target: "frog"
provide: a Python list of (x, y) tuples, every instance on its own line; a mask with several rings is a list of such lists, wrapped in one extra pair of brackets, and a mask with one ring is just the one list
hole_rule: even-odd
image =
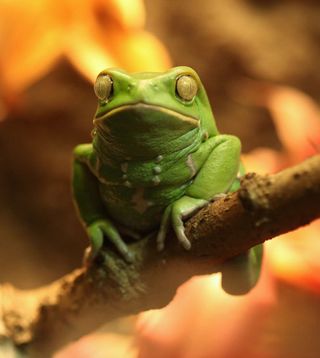
[[(73, 195), (76, 208), (90, 240), (90, 256), (92, 260), (99, 254), (106, 240), (123, 258), (129, 264), (134, 261), (134, 254), (130, 249), (126, 238), (137, 240), (154, 237), (155, 245), (159, 251), (164, 250), (168, 231), (172, 229), (183, 250), (190, 250), (192, 246), (185, 233), (184, 223), (186, 219), (211, 202), (231, 191), (239, 189), (239, 174), (241, 170), (241, 143), (237, 136), (219, 133), (206, 91), (196, 71), (187, 66), (177, 66), (162, 72), (139, 72), (131, 73), (119, 68), (109, 68), (99, 73), (94, 85), (94, 91), (98, 100), (98, 105), (93, 121), (92, 142), (76, 146), (74, 150), (73, 171)], [(254, 248), (235, 259), (237, 269), (243, 266), (247, 276), (251, 276), (252, 267), (259, 271), (261, 260), (261, 249)]]

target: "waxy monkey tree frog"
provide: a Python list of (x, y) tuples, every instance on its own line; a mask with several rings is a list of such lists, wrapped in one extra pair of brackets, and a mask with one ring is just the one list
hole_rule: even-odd
[[(179, 66), (162, 73), (148, 72), (130, 74), (121, 69), (111, 68), (101, 72), (98, 76), (94, 87), (98, 102), (98, 108), (93, 121), (94, 125), (92, 144), (81, 144), (74, 149), (74, 163), (73, 188), (75, 201), (91, 242), (91, 257), (95, 257), (103, 245), (104, 240), (109, 240), (119, 252), (128, 262), (132, 262), (132, 254), (122, 237), (142, 238), (154, 233), (159, 251), (164, 248), (167, 231), (171, 226), (184, 249), (189, 250), (192, 246), (185, 234), (183, 219), (223, 193), (237, 189), (241, 146), (239, 139), (235, 136), (219, 134), (205, 90), (196, 72), (192, 68)], [(252, 255), (248, 253), (245, 260), (256, 259), (257, 255)]]

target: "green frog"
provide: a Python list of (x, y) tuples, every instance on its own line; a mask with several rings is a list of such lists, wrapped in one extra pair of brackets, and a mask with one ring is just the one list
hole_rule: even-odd
[[(98, 101), (98, 106), (93, 122), (92, 143), (77, 146), (74, 151), (73, 189), (75, 202), (91, 243), (91, 259), (97, 256), (105, 240), (109, 240), (128, 263), (132, 262), (133, 255), (123, 237), (138, 239), (154, 234), (155, 242), (159, 250), (164, 250), (167, 231), (172, 226), (177, 239), (185, 250), (191, 250), (191, 244), (185, 233), (183, 220), (216, 198), (239, 187), (239, 179), (241, 144), (236, 136), (219, 134), (205, 90), (196, 72), (189, 67), (179, 66), (162, 73), (155, 72), (129, 73), (121, 69), (113, 68), (102, 71), (97, 77), (94, 88)], [(261, 261), (261, 249), (243, 254), (241, 262)]]

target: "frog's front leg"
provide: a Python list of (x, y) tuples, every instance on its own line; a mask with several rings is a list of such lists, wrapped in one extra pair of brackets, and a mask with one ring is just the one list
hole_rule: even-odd
[(89, 145), (80, 145), (75, 148), (74, 153), (75, 157), (73, 167), (73, 193), (76, 205), (80, 216), (84, 224), (91, 243), (91, 250), (88, 258), (91, 262), (97, 255), (103, 245), (104, 238), (108, 238), (127, 262), (132, 262), (132, 255), (127, 246), (122, 239), (116, 228), (108, 218), (104, 207), (102, 203), (99, 190), (98, 181), (94, 174), (90, 171), (89, 166), (90, 160), (95, 160), (92, 154), (92, 145), (88, 144)]
[(183, 247), (187, 250), (191, 249), (191, 244), (189, 240), (185, 235), (184, 226), (183, 220), (191, 216), (195, 212), (201, 208), (209, 202), (201, 199), (196, 199), (188, 196), (184, 196), (167, 207), (163, 215), (159, 231), (157, 237), (157, 247), (159, 251), (163, 250), (166, 236), (171, 222), (173, 228), (175, 232), (177, 238)]
[(190, 249), (191, 245), (185, 234), (184, 230), (183, 219), (191, 215), (216, 197), (216, 196), (229, 190), (237, 176), (239, 168), (241, 145), (238, 138), (230, 135), (219, 135), (209, 139), (201, 145), (200, 149), (189, 156), (186, 164), (193, 170), (197, 172), (192, 183), (188, 188), (185, 195), (170, 205), (164, 212), (160, 228), (157, 239), (157, 245), (160, 250), (164, 247), (164, 242), (170, 221), (177, 237), (185, 249)]

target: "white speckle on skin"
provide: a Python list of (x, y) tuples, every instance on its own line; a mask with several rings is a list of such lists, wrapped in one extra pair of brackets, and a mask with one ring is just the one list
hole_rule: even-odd
[(163, 160), (163, 156), (162, 155), (158, 155), (156, 158), (156, 162), (158, 163), (162, 161)]
[(155, 166), (153, 169), (154, 174), (158, 174), (161, 173), (162, 170), (160, 166)]
[(132, 185), (128, 180), (124, 182), (124, 185), (127, 187), (131, 188), (132, 186)]
[(95, 127), (91, 132), (91, 136), (92, 138), (96, 135), (97, 131), (97, 130)]
[(126, 173), (128, 169), (128, 162), (123, 162), (125, 163), (121, 163), (121, 171), (124, 173)]
[(160, 184), (161, 180), (160, 181), (159, 175), (158, 177), (157, 175), (153, 177), (152, 180), (152, 181), (155, 186)]
[(187, 158), (187, 159), (186, 163), (189, 168), (191, 172), (191, 177), (193, 177), (197, 172), (197, 170), (191, 154), (189, 154)]

